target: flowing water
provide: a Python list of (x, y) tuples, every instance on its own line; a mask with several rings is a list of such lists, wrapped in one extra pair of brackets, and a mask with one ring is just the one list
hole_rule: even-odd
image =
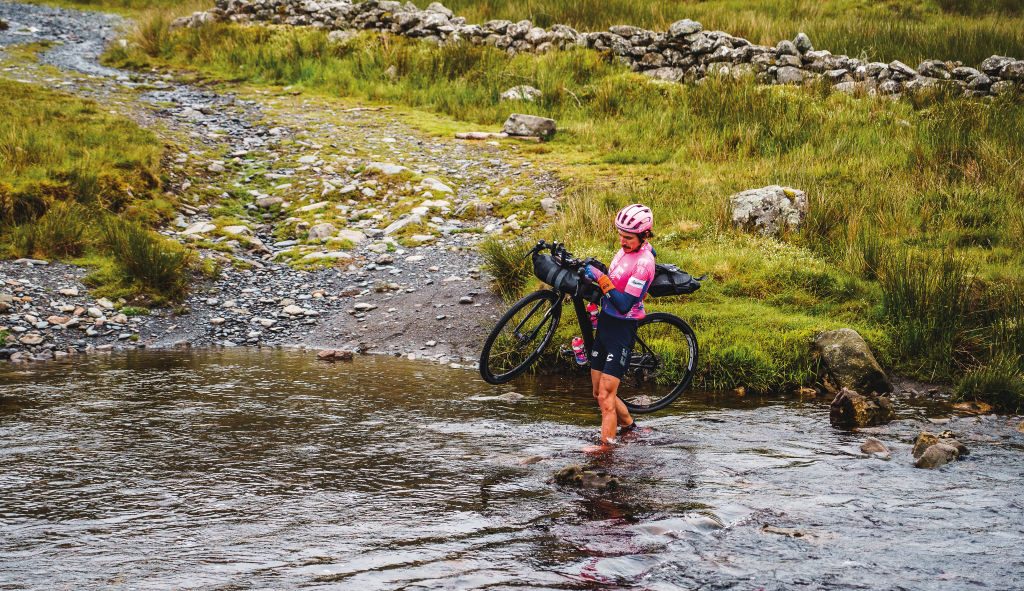
[[(822, 401), (723, 399), (693, 395), (661, 414), (640, 419), (654, 431), (600, 458), (579, 453), (597, 434), (597, 415), (583, 379), (526, 380), (505, 388), (489, 387), (469, 371), (381, 357), (358, 357), (352, 363), (320, 364), (305, 353), (225, 350), (92, 356), (65, 363), (0, 367), (0, 589), (448, 589), (1011, 589), (1024, 587), (1024, 493), (1022, 487), (1024, 439), (1010, 418), (960, 418), (938, 428), (952, 428), (972, 450), (967, 459), (931, 472), (912, 468), (908, 443), (938, 409), (904, 405), (900, 420), (873, 433), (892, 449), (892, 460), (863, 456), (858, 447), (868, 435), (833, 429)], [(552, 473), (574, 463), (619, 477), (622, 486), (608, 492), (554, 484)], [(513, 389), (526, 396), (519, 401), (494, 398)]]

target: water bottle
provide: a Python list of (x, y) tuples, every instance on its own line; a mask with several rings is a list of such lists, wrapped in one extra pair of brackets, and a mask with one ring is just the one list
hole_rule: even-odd
[(577, 364), (582, 366), (587, 364), (587, 357), (584, 345), (584, 341), (581, 337), (577, 336), (572, 339), (571, 345), (575, 358)]
[(589, 314), (591, 323), (593, 328), (597, 327), (599, 311), (599, 307), (594, 303), (589, 303), (586, 308)]

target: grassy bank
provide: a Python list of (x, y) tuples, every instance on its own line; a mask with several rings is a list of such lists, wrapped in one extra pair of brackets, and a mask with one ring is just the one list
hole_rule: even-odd
[[(561, 130), (554, 141), (534, 149), (541, 164), (561, 171), (575, 189), (567, 195), (562, 219), (545, 236), (563, 238), (576, 251), (608, 258), (614, 250), (608, 219), (617, 206), (639, 199), (657, 211), (659, 257), (713, 278), (706, 288), (686, 301), (659, 301), (654, 304), (692, 320), (704, 346), (700, 386), (775, 389), (808, 382), (813, 376), (809, 342), (818, 331), (844, 325), (857, 327), (889, 366), (921, 378), (951, 380), (996, 358), (1018, 360), (999, 367), (1019, 367), (1024, 319), (1018, 304), (1024, 265), (1024, 172), (1018, 164), (1024, 155), (1024, 106), (1008, 97), (990, 103), (966, 102), (939, 95), (914, 101), (856, 99), (821, 88), (760, 87), (750, 81), (712, 80), (693, 86), (652, 84), (585, 51), (510, 58), (495, 50), (458, 45), (439, 49), (402, 39), (365, 35), (345, 45), (329, 44), (325, 33), (219, 25), (156, 35), (144, 24), (127, 50), (115, 49), (108, 57), (114, 64), (198, 69), (202, 76), (272, 85), (293, 85), (309, 92), (409, 105), (467, 122), (464, 128), (497, 127), (512, 110), (555, 117)], [(774, 183), (802, 188), (811, 196), (811, 213), (803, 228), (782, 241), (738, 235), (727, 227), (726, 196), (740, 190)], [(531, 105), (501, 103), (500, 92), (521, 82), (541, 88), (545, 97)]]
[(174, 203), (161, 194), (160, 165), (162, 150), (156, 137), (131, 122), (103, 112), (97, 104), (23, 83), (6, 81), (0, 87), (0, 252), (10, 257), (37, 257), (73, 260), (96, 268), (91, 278), (99, 295), (156, 301), (176, 298), (184, 292), (190, 253), (175, 242), (163, 238), (146, 228), (168, 219), (174, 212)]

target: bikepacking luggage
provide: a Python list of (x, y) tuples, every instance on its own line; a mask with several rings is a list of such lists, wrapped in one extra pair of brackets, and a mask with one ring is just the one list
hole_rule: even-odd
[(655, 297), (660, 297), (693, 293), (700, 288), (701, 284), (698, 279), (670, 264), (655, 264), (655, 276), (648, 290), (648, 295)]
[(533, 266), (534, 274), (543, 282), (565, 293), (575, 295), (579, 290), (579, 295), (585, 299), (594, 302), (599, 302), (603, 294), (597, 286), (580, 278), (577, 272), (563, 267), (553, 260), (551, 256), (538, 254), (533, 256)]

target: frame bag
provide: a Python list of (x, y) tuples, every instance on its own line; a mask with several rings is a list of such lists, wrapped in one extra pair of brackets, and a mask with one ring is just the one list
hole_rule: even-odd
[(700, 280), (670, 264), (655, 264), (655, 276), (647, 293), (653, 297), (660, 297), (689, 294), (698, 290), (701, 286)]

